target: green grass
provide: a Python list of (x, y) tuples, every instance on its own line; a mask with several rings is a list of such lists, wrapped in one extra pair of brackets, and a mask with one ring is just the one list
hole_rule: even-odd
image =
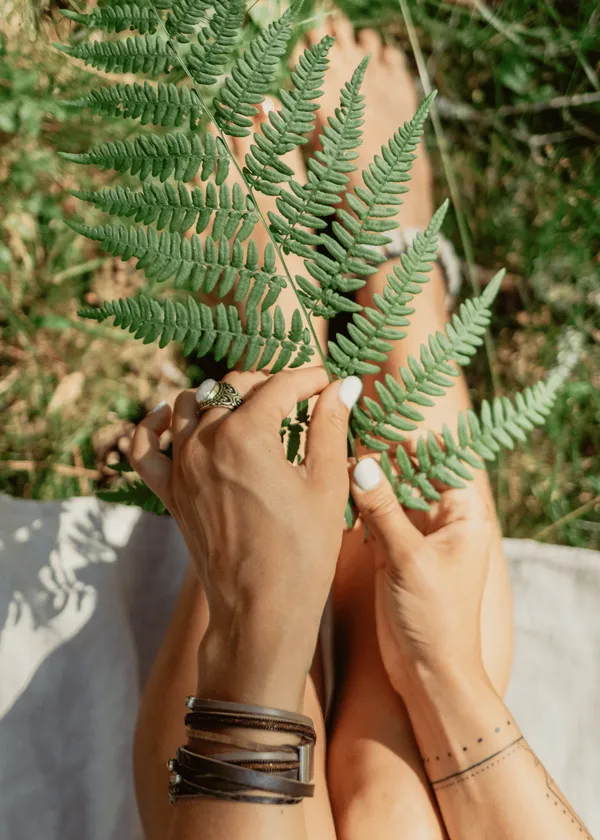
[[(438, 109), (450, 167), (458, 185), (460, 204), (473, 251), (472, 276), (481, 283), (503, 264), (509, 270), (509, 285), (498, 300), (493, 325), (493, 378), (483, 353), (468, 372), (474, 402), (498, 392), (508, 394), (532, 383), (555, 363), (557, 347), (569, 327), (581, 336), (580, 356), (544, 432), (536, 432), (528, 445), (504, 456), (493, 475), (500, 515), (507, 536), (540, 538), (571, 545), (600, 548), (600, 282), (598, 261), (600, 170), (600, 19), (595, 1), (511, 0), (488, 7), (478, 2), (477, 8), (432, 0), (406, 1), (432, 84), (439, 89)], [(0, 459), (73, 464), (74, 444), (87, 468), (98, 466), (92, 440), (102, 426), (124, 419), (137, 422), (164, 383), (160, 360), (152, 356), (143, 367), (108, 328), (86, 333), (74, 312), (99, 290), (98, 254), (60, 222), (75, 211), (67, 189), (74, 187), (56, 149), (84, 150), (97, 130), (106, 137), (107, 127), (87, 116), (67, 122), (58, 100), (97, 82), (97, 77), (75, 70), (54, 54), (41, 34), (35, 44), (13, 30), (0, 45), (0, 267), (5, 292), (0, 301), (0, 407), (7, 422), (0, 443)], [(83, 492), (81, 480), (61, 475), (49, 468), (31, 473), (0, 468), (0, 492), (35, 498), (55, 498)], [(416, 69), (398, 0), (347, 0), (342, 4), (357, 26), (377, 25), (387, 40), (402, 45)], [(45, 410), (62, 376), (83, 367), (86, 378), (82, 395), (69, 409), (46, 418)], [(449, 194), (446, 175), (430, 125), (427, 144), (436, 170), (437, 203)], [(462, 254), (464, 245), (455, 216), (449, 218), (444, 230)], [(17, 364), (20, 373), (12, 383), (8, 377)]]

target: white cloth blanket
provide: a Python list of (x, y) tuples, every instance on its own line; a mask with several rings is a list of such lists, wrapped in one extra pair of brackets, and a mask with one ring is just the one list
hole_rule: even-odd
[[(186, 547), (174, 522), (136, 509), (103, 503), (90, 496), (58, 502), (35, 502), (0, 496), (0, 825), (2, 840), (141, 840), (142, 834), (135, 804), (132, 776), (132, 736), (140, 693), (168, 621), (187, 561)], [(530, 742), (592, 832), (600, 832), (600, 610), (600, 554), (507, 539), (505, 545), (511, 564), (515, 592), (517, 643), (509, 705)]]

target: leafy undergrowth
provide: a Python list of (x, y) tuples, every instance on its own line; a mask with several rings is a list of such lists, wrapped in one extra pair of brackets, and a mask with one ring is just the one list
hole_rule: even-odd
[[(539, 538), (579, 546), (600, 547), (600, 289), (597, 244), (600, 221), (594, 199), (600, 189), (599, 17), (594, 2), (555, 5), (552, 0), (507, 0), (495, 12), (431, 0), (407, 3), (438, 99), (450, 165), (459, 184), (462, 212), (473, 242), (475, 278), (483, 283), (503, 264), (509, 268), (508, 282), (494, 308), (492, 376), (484, 355), (468, 371), (473, 402), (530, 385), (555, 363), (558, 344), (571, 346), (579, 358), (544, 431), (535, 432), (529, 443), (504, 456), (492, 475), (506, 535)], [(69, 39), (70, 23), (43, 19), (39, 36), (32, 43), (9, 12), (0, 39), (0, 293), (0, 408), (4, 420), (0, 446), (0, 492), (31, 498), (51, 499), (92, 492), (115, 482), (109, 468), (124, 463), (132, 427), (153, 404), (198, 381), (201, 371), (172, 352), (130, 341), (126, 334), (77, 319), (77, 308), (126, 295), (148, 285), (127, 265), (105, 257), (62, 223), (87, 211), (69, 195), (71, 168), (58, 157), (57, 150), (86, 151), (95, 135), (127, 138), (122, 121), (112, 127), (88, 115), (69, 119), (59, 102), (98, 86), (99, 74), (81, 71), (51, 49), (50, 41)], [(349, 1), (343, 5), (358, 26), (378, 24), (389, 41), (400, 43), (412, 61), (405, 23), (396, 0)], [(427, 141), (435, 168), (438, 203), (449, 193), (432, 129)], [(462, 254), (461, 236), (453, 216), (443, 229)], [(269, 21), (269, 2), (256, 7)], [(94, 188), (109, 182), (98, 172)]]

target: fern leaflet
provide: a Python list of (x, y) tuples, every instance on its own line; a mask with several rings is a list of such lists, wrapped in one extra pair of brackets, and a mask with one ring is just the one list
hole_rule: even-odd
[(262, 102), (274, 80), (277, 68), (292, 32), (292, 25), (295, 15), (301, 4), (301, 0), (293, 5), (279, 20), (271, 24), (254, 39), (234, 65), (219, 94), (214, 100), (215, 120), (225, 134), (238, 137), (249, 136), (253, 124), (252, 119), (258, 115), (257, 105)]
[(225, 67), (231, 55), (237, 44), (244, 11), (243, 3), (239, 0), (215, 0), (214, 5), (215, 9), (214, 14), (209, 23), (201, 29), (197, 36), (197, 44), (192, 44), (190, 48), (190, 54), (187, 61), (190, 73), (195, 82), (202, 85), (213, 85), (217, 82), (217, 78), (224, 73)]
[(141, 191), (136, 192), (128, 188), (117, 187), (113, 189), (109, 188), (96, 192), (73, 190), (72, 194), (82, 200), (90, 202), (105, 212), (122, 217), (133, 217), (134, 221), (146, 224), (155, 223), (158, 230), (168, 227), (171, 232), (185, 233), (195, 224), (195, 232), (200, 233), (207, 229), (212, 220), (211, 236), (213, 240), (238, 238), (241, 242), (251, 234), (258, 219), (251, 202), (244, 194), (237, 182), (231, 191), (226, 183), (222, 184), (219, 191), (211, 180), (204, 191), (197, 187), (190, 191), (180, 182), (175, 186), (169, 182), (159, 185), (151, 183), (144, 185)]
[(267, 308), (260, 312), (257, 306), (246, 308), (246, 322), (243, 323), (236, 306), (219, 303), (214, 309), (188, 296), (187, 307), (177, 301), (166, 300), (158, 301), (141, 294), (136, 297), (107, 302), (101, 307), (79, 310), (79, 316), (100, 322), (114, 316), (114, 325), (130, 331), (145, 344), (158, 340), (161, 348), (173, 341), (183, 342), (183, 355), (195, 352), (200, 358), (210, 352), (217, 361), (225, 357), (230, 368), (243, 361), (243, 371), (255, 366), (258, 371), (270, 364), (277, 353), (276, 359), (269, 369), (273, 374), (287, 366), (293, 369), (303, 364), (315, 353), (310, 344), (310, 333), (303, 326), (300, 311), (294, 310), (289, 331), (280, 306), (274, 308), (273, 315)]
[(172, 67), (178, 63), (178, 58), (168, 42), (156, 36), (137, 36), (115, 41), (86, 42), (73, 46), (65, 46), (55, 43), (56, 48), (74, 58), (83, 60), (86, 65), (90, 65), (107, 72), (136, 73), (140, 72), (155, 75), (169, 72)]
[(298, 146), (307, 142), (306, 135), (313, 130), (315, 115), (318, 106), (313, 101), (322, 95), (322, 87), (328, 64), (327, 55), (335, 39), (327, 35), (321, 42), (304, 51), (291, 75), (291, 79), (294, 86), (291, 91), (280, 90), (282, 109), (268, 113), (268, 120), (262, 123), (260, 132), (254, 133), (254, 142), (246, 159), (245, 174), (250, 184), (266, 195), (278, 195), (280, 191), (278, 184), (283, 181), (289, 181), (294, 174), (293, 170), (279, 158)]
[(189, 138), (182, 134), (167, 134), (162, 137), (155, 135), (143, 135), (132, 141), (116, 141), (103, 143), (82, 154), (59, 152), (60, 156), (72, 162), (86, 165), (93, 164), (102, 169), (113, 169), (121, 173), (130, 173), (143, 181), (151, 175), (159, 178), (162, 183), (171, 176), (180, 181), (192, 181), (200, 171), (201, 180), (206, 181), (214, 172), (216, 185), (221, 185), (225, 180), (229, 171), (229, 158), (219, 138), (215, 139), (211, 134), (207, 134), (202, 138), (198, 135), (193, 135)]
[(319, 245), (319, 236), (305, 228), (321, 229), (326, 226), (326, 218), (335, 212), (335, 205), (340, 203), (341, 199), (339, 194), (349, 181), (346, 173), (357, 169), (352, 162), (359, 155), (355, 150), (361, 141), (364, 106), (364, 98), (359, 92), (368, 61), (364, 59), (354, 72), (351, 81), (342, 89), (340, 105), (324, 127), (318, 139), (322, 151), (316, 151), (308, 162), (307, 184), (300, 184), (292, 179), (289, 183), (289, 190), (280, 189), (276, 204), (280, 214), (269, 212), (272, 232), (286, 253), (290, 251), (310, 259), (314, 253), (310, 245)]

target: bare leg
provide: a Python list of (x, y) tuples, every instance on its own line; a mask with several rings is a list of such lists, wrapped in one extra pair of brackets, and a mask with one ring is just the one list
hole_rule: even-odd
[[(147, 684), (139, 713), (134, 752), (136, 791), (143, 824), (148, 840), (164, 840), (171, 814), (167, 793), (168, 781), (167, 760), (174, 756), (176, 748), (187, 741), (184, 726), (184, 697), (195, 693), (197, 673), (197, 650), (208, 624), (208, 607), (202, 588), (192, 567), (189, 568), (170, 625)], [(316, 796), (304, 802), (308, 835), (316, 840), (334, 840), (335, 832), (325, 777), (326, 743), (323, 715), (315, 686), (319, 684), (317, 668), (314, 680), (309, 678), (305, 698), (305, 713), (313, 719), (317, 733), (315, 764)], [(285, 288), (278, 301), (288, 322), (297, 303), (293, 289)], [(302, 178), (303, 165), (300, 152), (286, 156), (286, 161)], [(269, 240), (264, 228), (257, 226), (253, 236), (261, 253)], [(232, 141), (237, 157), (240, 162), (248, 149), (248, 141)], [(292, 274), (302, 271), (302, 263), (292, 255), (285, 260)], [(315, 326), (320, 330), (319, 341), (326, 346), (326, 321)], [(265, 213), (275, 204), (267, 199), (261, 202), (261, 211)], [(320, 360), (317, 355), (312, 361), (317, 364)]]
[[(360, 528), (346, 537), (334, 589), (337, 639), (341, 681), (329, 752), (328, 779), (338, 837), (343, 840), (372, 836), (382, 840), (402, 838), (436, 840), (446, 837), (403, 704), (390, 687), (379, 656), (374, 622), (373, 565)], [(330, 57), (337, 79), (328, 81), (322, 106), (330, 113), (336, 103), (337, 91), (366, 53), (372, 54), (363, 90), (366, 95), (367, 118), (364, 128), (364, 141), (358, 163), (362, 169), (403, 122), (413, 116), (417, 106), (416, 92), (400, 52), (382, 45), (378, 34), (364, 30), (356, 43), (350, 23), (339, 19), (330, 26), (338, 39)], [(482, 618), (485, 665), (498, 691), (505, 691), (512, 657), (512, 620), (509, 581), (498, 532), (487, 583)], [(443, 329), (446, 318), (444, 306), (445, 287), (441, 273), (436, 266), (430, 282), (418, 298), (407, 338), (397, 343), (382, 372), (398, 376), (398, 367), (406, 364), (409, 353), (418, 357), (419, 347), (434, 330)], [(400, 221), (407, 227), (425, 228), (433, 212), (428, 161), (422, 150), (413, 166), (411, 189), (400, 212)], [(427, 413), (424, 426), (438, 431), (444, 423), (456, 428), (457, 414), (470, 404), (464, 377)], [(360, 291), (359, 302), (370, 305), (372, 296), (385, 285), (385, 274), (391, 270), (389, 263)], [(483, 492), (491, 495), (487, 477), (482, 473), (476, 478)], [(365, 382), (365, 393), (373, 395), (373, 380)], [(316, 32), (311, 37), (318, 39), (324, 33)]]

